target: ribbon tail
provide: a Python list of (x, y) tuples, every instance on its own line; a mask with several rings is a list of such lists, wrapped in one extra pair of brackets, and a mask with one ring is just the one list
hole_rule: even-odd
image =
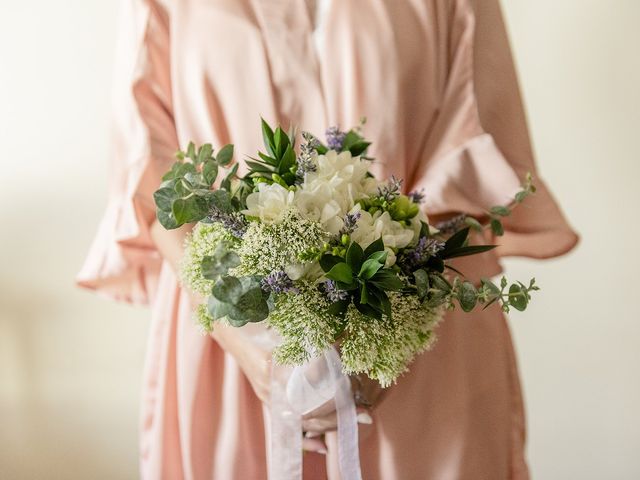
[(273, 361), (272, 366), (272, 375), (270, 401), (270, 429), (268, 433), (269, 447), (268, 457), (269, 461), (269, 480), (301, 480), (303, 472), (302, 439), (302, 419), (299, 413), (293, 411), (287, 398), (286, 387), (290, 373), (290, 369), (283, 366), (277, 366)]
[(359, 452), (357, 416), (349, 378), (342, 373), (341, 361), (334, 348), (327, 353), (328, 359), (331, 363), (339, 368), (340, 376), (337, 382), (335, 396), (338, 426), (338, 453), (340, 469), (342, 480), (362, 480)]

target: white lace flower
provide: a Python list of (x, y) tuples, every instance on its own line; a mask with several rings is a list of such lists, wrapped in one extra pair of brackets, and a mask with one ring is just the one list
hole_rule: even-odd
[(283, 213), (294, 203), (294, 192), (286, 189), (280, 185), (275, 183), (270, 185), (262, 182), (258, 187), (258, 191), (249, 194), (246, 200), (247, 209), (242, 211), (244, 215), (258, 218), (263, 222), (267, 224), (278, 223), (282, 218)]

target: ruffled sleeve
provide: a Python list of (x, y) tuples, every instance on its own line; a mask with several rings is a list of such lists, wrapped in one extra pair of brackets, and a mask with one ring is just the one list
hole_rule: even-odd
[(111, 157), (108, 203), (97, 233), (77, 280), (79, 285), (118, 300), (136, 303), (148, 303), (153, 296), (162, 260), (150, 236), (150, 227), (156, 216), (152, 194), (159, 184), (163, 173), (169, 168), (178, 145), (172, 111), (169, 50), (169, 27), (167, 13), (154, 1), (124, 0), (121, 12), (119, 39), (116, 54), (116, 68), (114, 80), (113, 127), (113, 149)]
[(508, 204), (519, 190), (527, 172), (532, 172), (538, 192), (504, 221), (505, 235), (495, 241), (501, 246), (494, 252), (499, 256), (514, 255), (545, 258), (563, 254), (575, 245), (578, 238), (566, 221), (542, 180), (538, 176), (533, 157), (513, 63), (497, 0), (476, 0), (473, 6), (466, 0), (452, 2), (449, 43), (442, 49), (449, 71), (445, 78), (440, 108), (430, 130), (423, 160), (408, 186), (411, 190), (424, 188), (427, 194), (426, 209), (430, 214), (447, 215), (462, 212), (480, 216), (491, 206)]

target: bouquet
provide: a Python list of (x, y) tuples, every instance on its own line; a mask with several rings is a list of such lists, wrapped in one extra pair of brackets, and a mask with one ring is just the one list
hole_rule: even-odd
[(501, 218), (509, 215), (513, 207), (535, 191), (529, 175), (511, 205), (496, 206), (486, 211), (485, 224), (465, 214), (432, 226), (422, 206), (424, 192), (403, 193), (401, 179), (378, 180), (369, 172), (373, 159), (366, 154), (370, 144), (362, 135), (362, 126), (346, 132), (330, 127), (325, 143), (303, 131), (301, 145), (296, 149), (296, 135), (261, 121), (265, 150), (246, 160), (247, 174), (238, 176), (238, 163), (233, 161), (234, 145), (226, 145), (216, 153), (209, 143), (196, 148), (193, 143), (177, 154), (177, 160), (154, 195), (159, 222), (169, 230), (191, 222), (196, 225), (187, 239), (182, 275), (185, 285), (208, 300), (197, 308), (198, 322), (209, 332), (217, 321), (240, 327), (250, 322), (265, 322), (281, 339), (273, 354), (279, 364), (301, 365), (338, 344), (344, 374), (364, 373), (387, 387), (406, 371), (414, 356), (428, 349), (435, 340), (434, 329), (447, 310), (457, 306), (467, 313), (480, 304), (486, 307), (498, 301), (504, 310), (524, 310), (537, 287), (533, 279), (528, 285), (518, 282), (510, 284), (503, 277), (499, 285), (486, 278), (475, 286), (450, 264), (451, 259), (486, 252), (495, 245), (469, 245), (470, 232), (490, 228), (497, 236), (503, 233)]

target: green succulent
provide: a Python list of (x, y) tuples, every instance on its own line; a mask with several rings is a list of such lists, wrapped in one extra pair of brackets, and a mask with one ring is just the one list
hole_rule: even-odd
[(277, 183), (287, 188), (295, 184), (297, 164), (296, 154), (294, 150), (295, 146), (295, 139), (292, 134), (288, 135), (279, 125), (274, 131), (263, 118), (262, 123), (262, 131), (264, 143), (267, 153), (258, 152), (259, 159), (253, 158), (245, 162), (250, 170), (248, 177), (252, 178), (255, 183), (267, 182), (268, 183)]

